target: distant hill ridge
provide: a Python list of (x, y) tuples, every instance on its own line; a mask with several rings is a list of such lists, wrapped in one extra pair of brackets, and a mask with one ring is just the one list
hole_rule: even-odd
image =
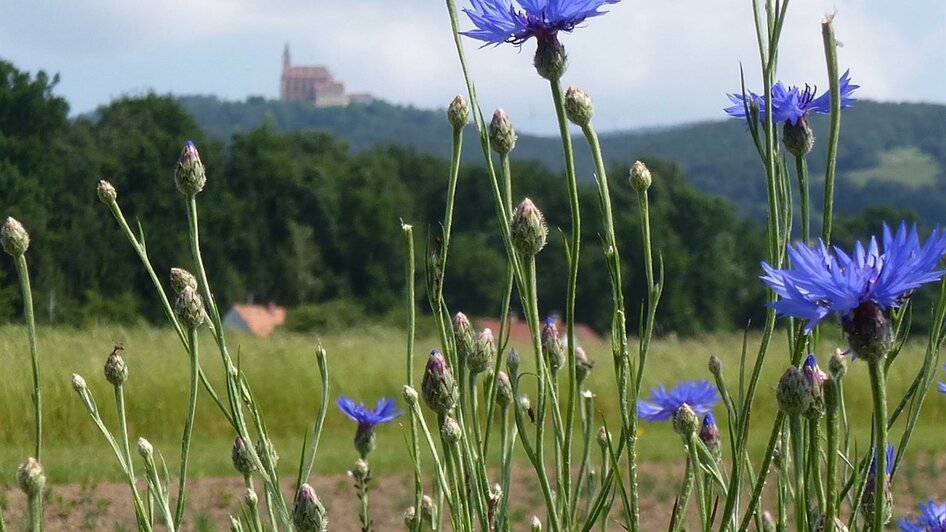
[[(887, 204), (916, 211), (922, 218), (933, 223), (946, 224), (946, 106), (936, 104), (860, 102), (843, 113), (838, 165), (839, 179), (835, 205), (840, 212), (860, 212), (865, 206)], [(243, 102), (225, 101), (212, 96), (184, 96), (177, 99), (205, 131), (227, 143), (234, 133), (251, 131), (267, 120), (283, 131), (292, 132), (307, 129), (323, 130), (345, 141), (356, 152), (387, 144), (409, 145), (418, 151), (448, 158), (450, 150), (450, 131), (442, 110), (425, 110), (378, 101), (341, 108), (319, 109), (310, 105), (251, 98)], [(722, 119), (679, 126), (602, 134), (601, 142), (608, 166), (626, 165), (643, 156), (657, 156), (676, 162), (697, 188), (732, 200), (744, 214), (760, 220), (765, 214), (765, 190), (761, 164), (741, 121)], [(552, 169), (561, 169), (560, 142), (556, 137), (520, 135), (512, 158), (538, 161)], [(812, 121), (817, 146), (809, 156), (813, 205), (820, 205), (820, 179), (825, 164), (826, 116), (815, 116)], [(593, 181), (592, 160), (582, 139), (575, 143), (576, 165), (581, 181)], [(465, 163), (479, 164), (481, 154), (471, 127), (465, 137)], [(611, 175), (611, 179), (624, 179), (624, 175)]]

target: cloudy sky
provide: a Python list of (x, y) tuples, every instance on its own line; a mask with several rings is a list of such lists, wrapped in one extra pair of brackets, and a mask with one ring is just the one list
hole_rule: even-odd
[[(444, 1), (428, 0), (4, 0), (0, 22), (0, 57), (27, 71), (42, 69), (62, 75), (56, 92), (69, 100), (74, 114), (88, 111), (118, 96), (143, 93), (210, 94), (239, 101), (252, 94), (277, 98), (283, 46), (289, 42), (294, 63), (326, 65), (352, 91), (366, 91), (391, 102), (440, 109), (463, 88)], [(749, 0), (625, 0), (609, 8), (611, 12), (562, 37), (571, 59), (564, 83), (579, 85), (595, 99), (598, 129), (608, 130), (667, 125), (720, 117), (726, 93), (739, 88), (739, 64), (745, 66), (749, 88), (759, 89), (759, 69)], [(861, 97), (889, 101), (920, 101), (946, 103), (946, 0), (792, 0), (781, 47), (780, 78), (791, 84), (826, 85), (819, 21), (826, 13), (837, 12), (835, 23), (841, 68), (850, 67)], [(478, 49), (478, 43), (467, 40), (466, 47), (485, 111), (504, 106), (520, 131), (548, 133), (554, 129), (547, 87), (530, 66), (535, 44)]]

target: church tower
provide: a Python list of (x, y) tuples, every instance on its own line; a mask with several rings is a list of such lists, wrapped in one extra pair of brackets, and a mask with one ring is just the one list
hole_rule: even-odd
[(289, 67), (291, 63), (290, 62), (290, 54), (289, 47), (288, 43), (287, 43), (284, 48), (283, 55), (283, 67), (284, 69)]

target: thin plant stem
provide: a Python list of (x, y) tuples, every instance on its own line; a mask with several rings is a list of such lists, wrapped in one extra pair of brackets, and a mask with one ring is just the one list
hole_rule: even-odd
[(791, 447), (794, 454), (794, 485), (795, 521), (796, 527), (799, 532), (808, 532), (808, 499), (805, 478), (805, 452), (804, 437), (800, 415), (790, 415), (789, 420), (791, 440)]
[(834, 520), (837, 515), (838, 496), (837, 475), (838, 433), (838, 396), (840, 392), (839, 382), (830, 377), (825, 383), (824, 389), (826, 397), (826, 440), (827, 454), (826, 477), (826, 497), (824, 504), (825, 523), (827, 527), (833, 527)]
[[(774, 422), (773, 427), (762, 462), (759, 469), (759, 474), (752, 492), (747, 509), (739, 528), (739, 532), (745, 532), (751, 524), (753, 517), (756, 513), (759, 505), (767, 474), (769, 470), (774, 452), (780, 437), (785, 416), (784, 412), (779, 410), (776, 415)], [(735, 484), (729, 483), (732, 487), (731, 492), (735, 492)]]
[(822, 238), (826, 244), (830, 244), (831, 240), (837, 153), (839, 141), (841, 113), (840, 89), (837, 59), (837, 45), (833, 28), (833, 16), (826, 16), (822, 22), (822, 34), (827, 68), (830, 99), (830, 109), (829, 130), (824, 189), (824, 200), (822, 230)]
[(43, 494), (41, 493), (31, 494), (28, 497), (28, 527), (31, 532), (42, 532), (44, 527), (43, 506)]
[[(29, 340), (33, 383), (34, 425), (35, 442), (34, 455), (37, 461), (42, 463), (42, 442), (43, 438), (42, 419), (42, 399), (40, 379), (40, 369), (38, 355), (34, 311), (28, 266), (25, 254), (20, 254), (14, 258), (15, 267), (19, 278), (23, 304), (24, 315), (27, 323)], [(38, 503), (42, 511), (42, 498)]]
[[(402, 232), (404, 240), (406, 258), (405, 263), (405, 277), (407, 288), (406, 292), (407, 320), (406, 373), (407, 386), (414, 387), (414, 351), (416, 312), (415, 297), (415, 260), (413, 230), (411, 225), (402, 222)], [(410, 420), (411, 443), (410, 447), (414, 472), (414, 505), (416, 518), (412, 527), (412, 532), (419, 532), (422, 524), (421, 511), (421, 505), (423, 494), (423, 487), (420, 457), (420, 448), (417, 424), (412, 412)]]
[(684, 479), (679, 492), (671, 519), (671, 528), (672, 532), (677, 532), (686, 528), (686, 510), (688, 503), (695, 481), (695, 470), (698, 466), (689, 456), (686, 461), (686, 466)]
[(183, 520), (186, 503), (186, 485), (190, 446), (196, 412), (199, 381), (199, 347), (196, 328), (190, 326), (187, 331), (190, 357), (190, 390), (188, 402), (188, 411), (182, 438), (180, 475), (174, 523), (176, 528), (180, 528)]
[(802, 238), (805, 243), (810, 242), (810, 216), (809, 183), (807, 165), (805, 156), (795, 156), (796, 171), (799, 187), (801, 218)]
[(296, 488), (298, 490), (303, 482), (307, 482), (313, 468), (319, 445), (325, 418), (327, 414), (329, 402), (329, 382), (328, 367), (326, 359), (326, 353), (321, 343), (316, 346), (316, 359), (319, 371), (322, 390), (320, 407), (313, 430), (310, 447), (303, 471), (303, 475), (300, 479), (299, 484)]
[(367, 478), (359, 478), (356, 483), (356, 487), (361, 504), (359, 516), (362, 526), (362, 532), (370, 532), (372, 529), (372, 523), (370, 518), (368, 496), (368, 489)]
[(874, 506), (872, 530), (876, 532), (882, 531), (885, 520), (885, 510), (886, 502), (885, 491), (887, 460), (886, 452), (887, 444), (887, 414), (885, 372), (881, 366), (882, 360), (869, 360), (868, 364), (874, 410), (874, 426), (875, 434), (874, 441), (876, 465), (876, 469), (874, 492)]
[(819, 420), (815, 419), (810, 419), (808, 426), (808, 446), (809, 452), (808, 461), (811, 483), (814, 487), (821, 511), (823, 512), (826, 505), (825, 492), (821, 472), (821, 437)]

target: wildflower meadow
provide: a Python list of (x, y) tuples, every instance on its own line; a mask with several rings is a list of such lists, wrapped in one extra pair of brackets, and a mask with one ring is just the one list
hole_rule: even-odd
[[(764, 255), (753, 257), (755, 282), (767, 291), (762, 323), (748, 324), (719, 343), (660, 336), (658, 313), (667, 284), (664, 254), (649, 202), (658, 175), (638, 160), (618, 179), (610, 179), (595, 126), (593, 98), (569, 74), (568, 40), (572, 32), (595, 33), (595, 21), (629, 2), (598, 0), (445, 0), (464, 82), (446, 111), (452, 149), (440, 226), (426, 228), (396, 219), (403, 256), (403, 317), (397, 334), (358, 329), (280, 344), (249, 340), (226, 329), (203, 244), (216, 238), (201, 217), (201, 192), (215, 185), (195, 143), (182, 137), (177, 166), (166, 168), (179, 193), (172, 216), (186, 220), (187, 263), (157, 272), (147, 236), (166, 224), (123, 208), (122, 182), (89, 182), (126, 260), (138, 261), (167, 327), (95, 331), (78, 338), (102, 351), (102, 374), (81, 374), (79, 361), (47, 355), (68, 341), (50, 326), (37, 328), (30, 276), (31, 219), (6, 218), (0, 237), (21, 296), (24, 327), (3, 327), (6, 362), (29, 365), (7, 392), (18, 416), (31, 421), (30, 451), (15, 471), (23, 512), (0, 514), (0, 529), (41, 531), (53, 521), (54, 478), (76, 481), (84, 467), (96, 474), (105, 468), (74, 453), (71, 470), (61, 473), (46, 468), (58, 425), (91, 434), (110, 457), (109, 478), (120, 479), (129, 525), (141, 530), (380, 530), (531, 531), (649, 530), (946, 531), (946, 483), (922, 482), (914, 501), (893, 501), (899, 485), (910, 481), (918, 447), (933, 464), (946, 452), (941, 430), (923, 410), (943, 412), (946, 393), (940, 349), (946, 337), (946, 234), (897, 219), (876, 219), (875, 236), (844, 248), (832, 240), (836, 167), (845, 110), (857, 106), (857, 65), (840, 62), (832, 14), (822, 18), (811, 61), (824, 62), (827, 87), (819, 91), (810, 80), (781, 81), (778, 69), (779, 42), (790, 1), (752, 0), (755, 39), (761, 80), (731, 72), (733, 92), (720, 95), (720, 112), (745, 125), (745, 143), (754, 147), (767, 193)], [(547, 81), (549, 93), (533, 95), (557, 118), (563, 163), (568, 224), (550, 228), (543, 205), (521, 191), (510, 157), (518, 142), (513, 120), (502, 108), (484, 115), (467, 57), (485, 45), (534, 55), (535, 73)], [(484, 165), (494, 233), (503, 246), (501, 289), (494, 302), (499, 325), (482, 329), (449, 299), (451, 245), (461, 159)], [(601, 345), (581, 344), (576, 303), (583, 288), (582, 268), (604, 269), (611, 297), (596, 302), (610, 312), (610, 327)], [(227, 521), (201, 524), (198, 470), (233, 477)], [(548, 253), (564, 252), (561, 301), (544, 301), (539, 289)], [(612, 187), (631, 189), (639, 216), (639, 235), (619, 235), (614, 216), (629, 207), (612, 200)], [(628, 267), (620, 257), (632, 243), (641, 245), (642, 300), (628, 299)], [(329, 504), (319, 477), (326, 471), (342, 472), (348, 504)], [(577, 150), (588, 150), (594, 163), (594, 187), (581, 189), (574, 162)], [(304, 363), (252, 357), (256, 349), (276, 353), (305, 351)], [(816, 113), (829, 116), (828, 138), (815, 138), (808, 118)], [(827, 147), (826, 168), (809, 169), (809, 154), (817, 143)], [(526, 323), (529, 337), (519, 342), (510, 333), (517, 318)], [(480, 154), (463, 153), (463, 135), (477, 136)], [(810, 188), (823, 185), (823, 206), (812, 206)], [(142, 359), (138, 345), (160, 351), (160, 361)], [(583, 208), (578, 192), (595, 194), (596, 209)], [(276, 425), (296, 427), (291, 439), (272, 429)], [(583, 238), (582, 225), (595, 228), (598, 239)], [(662, 490), (671, 494), (657, 505), (652, 494)], [(129, 345), (102, 340), (126, 334)], [(379, 381), (397, 390), (383, 395)], [(588, 248), (601, 260), (586, 262)], [(145, 398), (136, 387), (156, 390)], [(667, 464), (655, 474), (653, 461)]]

